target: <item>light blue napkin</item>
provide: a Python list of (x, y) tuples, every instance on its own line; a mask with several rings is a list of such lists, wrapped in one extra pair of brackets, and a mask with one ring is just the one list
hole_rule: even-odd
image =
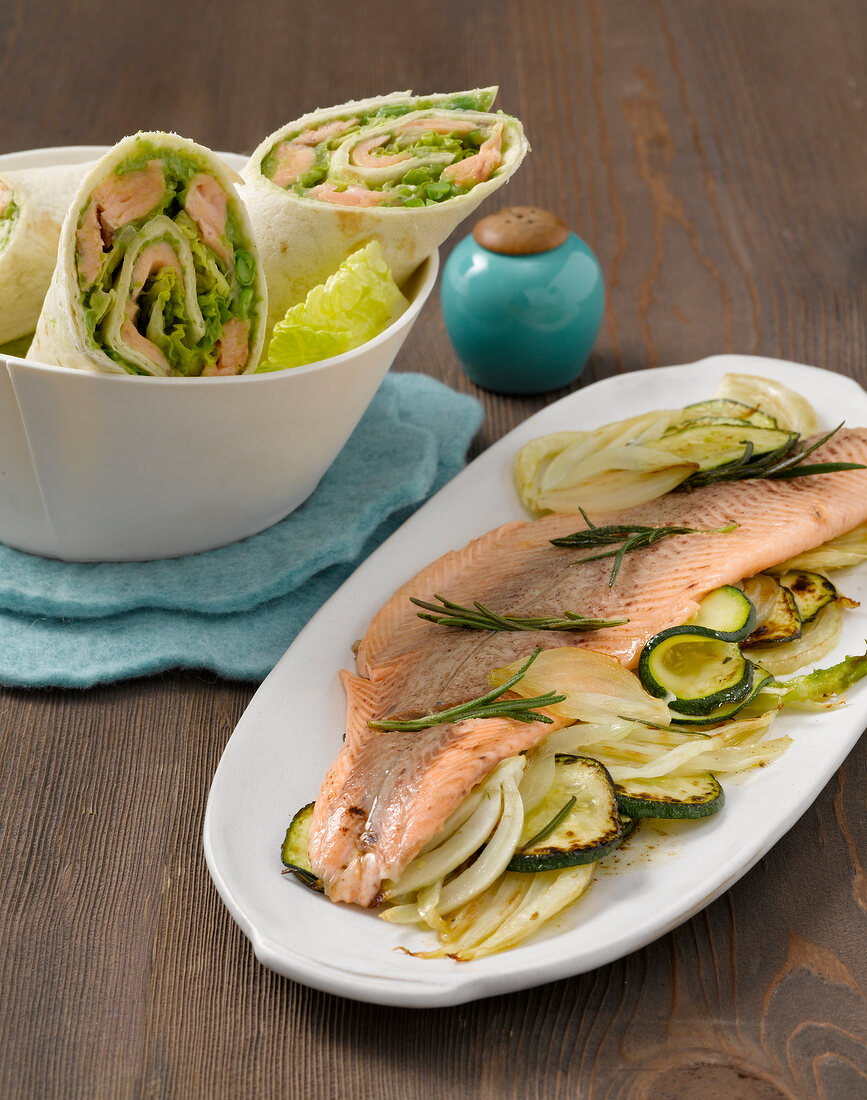
[(361, 422), (311, 498), (295, 512), (261, 534), (217, 550), (180, 558), (138, 563), (66, 563), (28, 555), (0, 545), (0, 682), (8, 685), (82, 687), (178, 667), (209, 669), (224, 677), (259, 681), (269, 672), (307, 620), (355, 568), (422, 502), (462, 468), (468, 446), (483, 419), (480, 403), (423, 375), (391, 374), (387, 376)]

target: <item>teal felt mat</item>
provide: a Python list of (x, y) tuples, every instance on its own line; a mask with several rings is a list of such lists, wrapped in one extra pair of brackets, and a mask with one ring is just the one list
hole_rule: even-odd
[(308, 619), (354, 569), (377, 546), (420, 504), (461, 469), (468, 445), (483, 419), (480, 403), (420, 374), (388, 374), (361, 422), (311, 498), (295, 512), (259, 535), (208, 553), (141, 563), (65, 563), (25, 554), (0, 545), (0, 682), (8, 685), (82, 687), (178, 667), (209, 669), (224, 677), (258, 681), (267, 674)]

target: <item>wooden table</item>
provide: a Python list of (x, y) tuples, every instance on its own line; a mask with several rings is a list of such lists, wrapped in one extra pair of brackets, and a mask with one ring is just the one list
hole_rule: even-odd
[[(867, 747), (862, 743), (802, 819), (750, 873), (703, 913), (648, 948), (585, 976), (452, 1009), (413, 1011), (359, 1005), (303, 988), (262, 968), (210, 884), (200, 841), (205, 798), (221, 752), (256, 687), (186, 671), (79, 692), (3, 690), (0, 701), (0, 1097), (132, 1097), (477, 1098), (859, 1097), (867, 1095)], [(582, 384), (617, 373), (688, 361), (728, 349), (820, 365), (865, 381), (865, 74), (867, 10), (859, 0), (653, 0), (497, 0), (304, 5), (263, 2), (185, 5), (6, 0), (0, 36), (0, 152), (39, 146), (115, 141), (135, 129), (172, 129), (219, 149), (250, 151), (272, 128), (312, 107), (402, 88), (449, 90), (500, 81), (502, 107), (522, 117), (535, 150), (506, 192), (508, 201), (554, 208), (592, 245), (606, 272), (610, 300), (604, 328)], [(520, 400), (477, 392), (458, 368), (434, 297), (407, 343), (396, 369), (422, 371), (483, 399), (488, 414), (473, 454), (560, 393)]]

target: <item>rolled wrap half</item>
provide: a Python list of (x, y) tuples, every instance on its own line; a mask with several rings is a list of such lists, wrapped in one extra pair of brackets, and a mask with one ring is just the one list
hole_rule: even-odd
[(28, 355), (37, 361), (105, 372), (160, 376), (214, 376), (253, 372), (264, 342), (267, 302), (264, 278), (247, 212), (237, 195), (229, 172), (212, 152), (174, 134), (144, 133), (122, 140), (91, 169), (79, 188), (62, 228), (57, 264)]
[(0, 345), (33, 334), (55, 268), (62, 224), (75, 194), (90, 165), (82, 163), (0, 172)]
[(520, 121), (507, 115), (489, 111), (497, 91), (496, 87), (466, 92), (418, 96), (403, 92), (315, 111), (282, 127), (261, 143), (242, 172), (245, 183), (241, 191), (259, 241), (269, 292), (269, 326), (275, 323), (314, 286), (323, 283), (347, 255), (373, 238), (379, 241), (397, 284), (402, 284), (423, 259), (439, 246), (458, 224), (514, 173), (529, 149)]

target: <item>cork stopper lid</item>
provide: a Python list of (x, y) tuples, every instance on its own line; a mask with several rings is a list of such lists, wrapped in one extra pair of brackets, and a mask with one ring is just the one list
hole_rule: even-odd
[(550, 251), (562, 245), (569, 235), (569, 228), (560, 217), (549, 211), (534, 206), (515, 206), (506, 208), (483, 218), (474, 226), (473, 235), (477, 243), (490, 251), (506, 255), (526, 255)]

